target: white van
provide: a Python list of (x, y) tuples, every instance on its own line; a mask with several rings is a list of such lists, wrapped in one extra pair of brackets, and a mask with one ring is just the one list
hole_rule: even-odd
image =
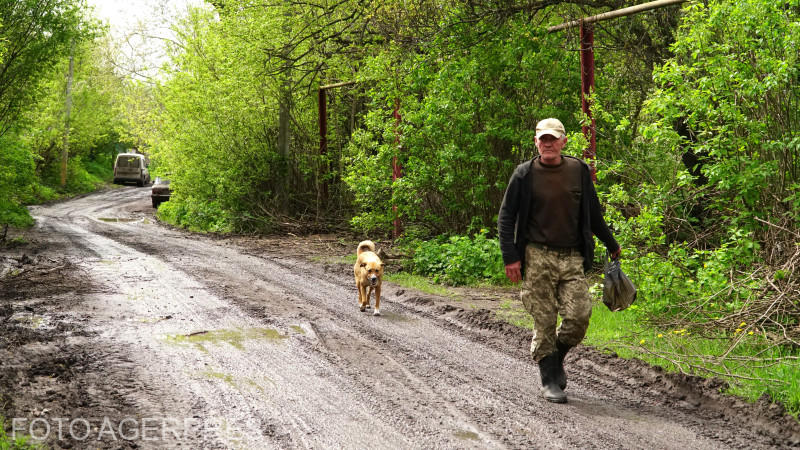
[(140, 187), (150, 183), (150, 175), (147, 166), (147, 162), (145, 155), (137, 153), (121, 153), (117, 155), (114, 165), (113, 182), (116, 184), (122, 184), (128, 182), (134, 182)]

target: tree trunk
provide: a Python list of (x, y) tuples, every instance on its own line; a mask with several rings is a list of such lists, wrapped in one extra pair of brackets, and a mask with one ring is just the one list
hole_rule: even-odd
[(62, 188), (66, 186), (67, 166), (69, 150), (70, 117), (72, 105), (72, 87), (74, 64), (74, 49), (75, 45), (73, 41), (69, 59), (69, 66), (67, 75), (66, 90), (65, 113), (65, 127), (63, 139), (63, 143), (61, 163), (60, 184)]

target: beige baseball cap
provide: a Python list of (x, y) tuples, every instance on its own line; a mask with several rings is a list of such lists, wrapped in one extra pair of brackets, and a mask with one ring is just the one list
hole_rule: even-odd
[(560, 139), (561, 137), (565, 136), (565, 129), (562, 123), (558, 119), (552, 118), (548, 118), (538, 122), (536, 126), (536, 138), (538, 139), (543, 135), (548, 134)]

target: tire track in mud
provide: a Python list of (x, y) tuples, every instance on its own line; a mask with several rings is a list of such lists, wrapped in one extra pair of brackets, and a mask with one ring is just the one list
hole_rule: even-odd
[(102, 218), (130, 219), (131, 208), (147, 209), (146, 191), (131, 188), (92, 196), (36, 210), (43, 226), (67, 234), (73, 245), (85, 249), (74, 253), (97, 281), (117, 289), (118, 295), (94, 295), (88, 303), (99, 309), (87, 325), (122, 354), (118, 360), (129, 358), (137, 378), (123, 395), (146, 411), (196, 418), (200, 421), (224, 420), (228, 429), (191, 437), (188, 446), (399, 448), (576, 448), (770, 448), (775, 442), (735, 422), (694, 415), (691, 407), (674, 407), (659, 389), (637, 389), (640, 385), (578, 350), (570, 356), (570, 401), (566, 406), (547, 403), (539, 395), (538, 371), (524, 349), (510, 348), (506, 336), (465, 323), (456, 312), (402, 298), (398, 289), (386, 284), (381, 318), (358, 312), (351, 277), (338, 269), (329, 271), (315, 264), (275, 255), (252, 254), (217, 240), (187, 234), (150, 223), (140, 213), (136, 221), (106, 221)]
[[(694, 431), (684, 429), (686, 418), (676, 418), (666, 422), (655, 404), (643, 409), (641, 400), (626, 400), (635, 394), (616, 396), (613, 388), (599, 396), (574, 387), (570, 405), (584, 421), (562, 415), (562, 406), (554, 407), (540, 399), (538, 392), (538, 373), (530, 361), (511, 358), (505, 353), (483, 348), (460, 326), (453, 324), (443, 334), (441, 318), (387, 298), (387, 304), (392, 306), (379, 318), (357, 312), (353, 292), (338, 278), (306, 271), (305, 264), (289, 259), (267, 257), (256, 263), (252, 258), (232, 255), (232, 259), (246, 259), (237, 264), (244, 269), (247, 279), (282, 288), (284, 297), (291, 303), (304, 305), (304, 314), (324, 339), (325, 347), (315, 346), (333, 364), (359, 382), (363, 397), (370, 398), (370, 386), (379, 386), (381, 399), (373, 402), (387, 418), (411, 420), (411, 430), (432, 429), (425, 433), (446, 434), (482, 446), (495, 445), (517, 447), (536, 446), (546, 441), (550, 445), (573, 447), (620, 445), (668, 447), (678, 445), (696, 448), (716, 448), (721, 444), (710, 439), (706, 442)], [(259, 314), (255, 293), (244, 302), (254, 315)], [(469, 426), (460, 428), (448, 426), (447, 415), (459, 418)], [(227, 272), (223, 266), (213, 269), (196, 267), (206, 277), (213, 278), (215, 271)], [(632, 419), (643, 425), (637, 433), (625, 429)], [(636, 411), (607, 406), (609, 402), (637, 407)], [(422, 329), (399, 326), (421, 321)], [(648, 423), (658, 424), (659, 433), (654, 433)], [(449, 445), (464, 446), (465, 442), (457, 441)], [(510, 379), (513, 383), (494, 381)], [(622, 434), (625, 443), (618, 442)]]
[[(103, 260), (90, 259), (82, 263), (86, 269), (107, 284), (115, 286), (118, 294), (96, 298), (92, 305), (107, 313), (109, 322), (127, 321), (101, 333), (101, 337), (124, 342), (140, 367), (149, 367), (153, 376), (142, 373), (147, 385), (165, 390), (164, 382), (183, 391), (178, 397), (195, 397), (203, 400), (203, 410), (185, 407), (177, 417), (218, 418), (224, 420), (225, 436), (218, 429), (213, 437), (230, 445), (243, 445), (248, 448), (262, 447), (270, 442), (278, 448), (290, 444), (306, 447), (345, 444), (357, 447), (404, 442), (404, 438), (351, 403), (346, 395), (338, 393), (338, 386), (314, 373), (326, 369), (317, 362), (288, 345), (276, 345), (277, 341), (292, 341), (290, 331), (264, 327), (262, 322), (251, 318), (235, 307), (216, 298), (193, 279), (155, 259), (116, 241), (95, 234), (75, 224), (50, 222), (49, 228), (65, 235), (93, 253), (105, 255)], [(173, 326), (174, 320), (160, 320), (153, 324), (140, 323), (154, 316), (176, 318), (192, 323)], [(317, 420), (317, 416), (324, 416), (324, 426)]]
[[(642, 398), (628, 401), (625, 397), (636, 397), (611, 388), (599, 395), (579, 387), (571, 396), (567, 414), (561, 414), (565, 408), (551, 405), (539, 398), (538, 371), (525, 355), (522, 361), (508, 356), (505, 352), (485, 348), (476, 335), (454, 321), (444, 324), (441, 316), (388, 298), (383, 312), (388, 321), (357, 313), (353, 301), (327, 300), (354, 297), (354, 293), (343, 290), (340, 278), (329, 283), (327, 275), (317, 280), (324, 295), (300, 288), (296, 294), (299, 298), (319, 300), (314, 306), (324, 306), (326, 314), (313, 320), (318, 328), (323, 323), (331, 329), (323, 333), (330, 349), (332, 341), (341, 343), (331, 354), (332, 362), (345, 367), (356, 366), (355, 375), (366, 380), (375, 372), (376, 361), (352, 350), (352, 342), (362, 339), (372, 342), (384, 342), (384, 347), (395, 351), (392, 361), (417, 372), (415, 379), (425, 379), (429, 389), (469, 414), (480, 427), (493, 433), (495, 438), (512, 447), (538, 446), (544, 442), (548, 445), (572, 447), (640, 446), (714, 448), (719, 445), (710, 440), (706, 442), (693, 432), (683, 428), (687, 418), (673, 418), (666, 421), (655, 402), (643, 409)], [(660, 431), (655, 433), (651, 427), (625, 429), (629, 420), (635, 420), (641, 424), (656, 423)], [(290, 260), (266, 258), (290, 273), (295, 262)], [(398, 322), (421, 322), (422, 330), (396, 327)], [(301, 285), (275, 276), (272, 283), (286, 287)], [(415, 391), (406, 384), (398, 392)], [(585, 421), (569, 417), (577, 412)], [(637, 410), (625, 410), (625, 403)], [(442, 335), (440, 328), (447, 328), (449, 332)], [(277, 269), (263, 272), (276, 273)], [(393, 311), (403, 311), (404, 316)], [(405, 408), (416, 406), (412, 403)]]

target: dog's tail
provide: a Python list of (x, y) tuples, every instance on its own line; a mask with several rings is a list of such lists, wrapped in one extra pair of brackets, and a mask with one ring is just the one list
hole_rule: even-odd
[(368, 240), (366, 240), (359, 243), (357, 250), (357, 255), (359, 255), (363, 252), (368, 251), (375, 252), (375, 245), (372, 241)]

